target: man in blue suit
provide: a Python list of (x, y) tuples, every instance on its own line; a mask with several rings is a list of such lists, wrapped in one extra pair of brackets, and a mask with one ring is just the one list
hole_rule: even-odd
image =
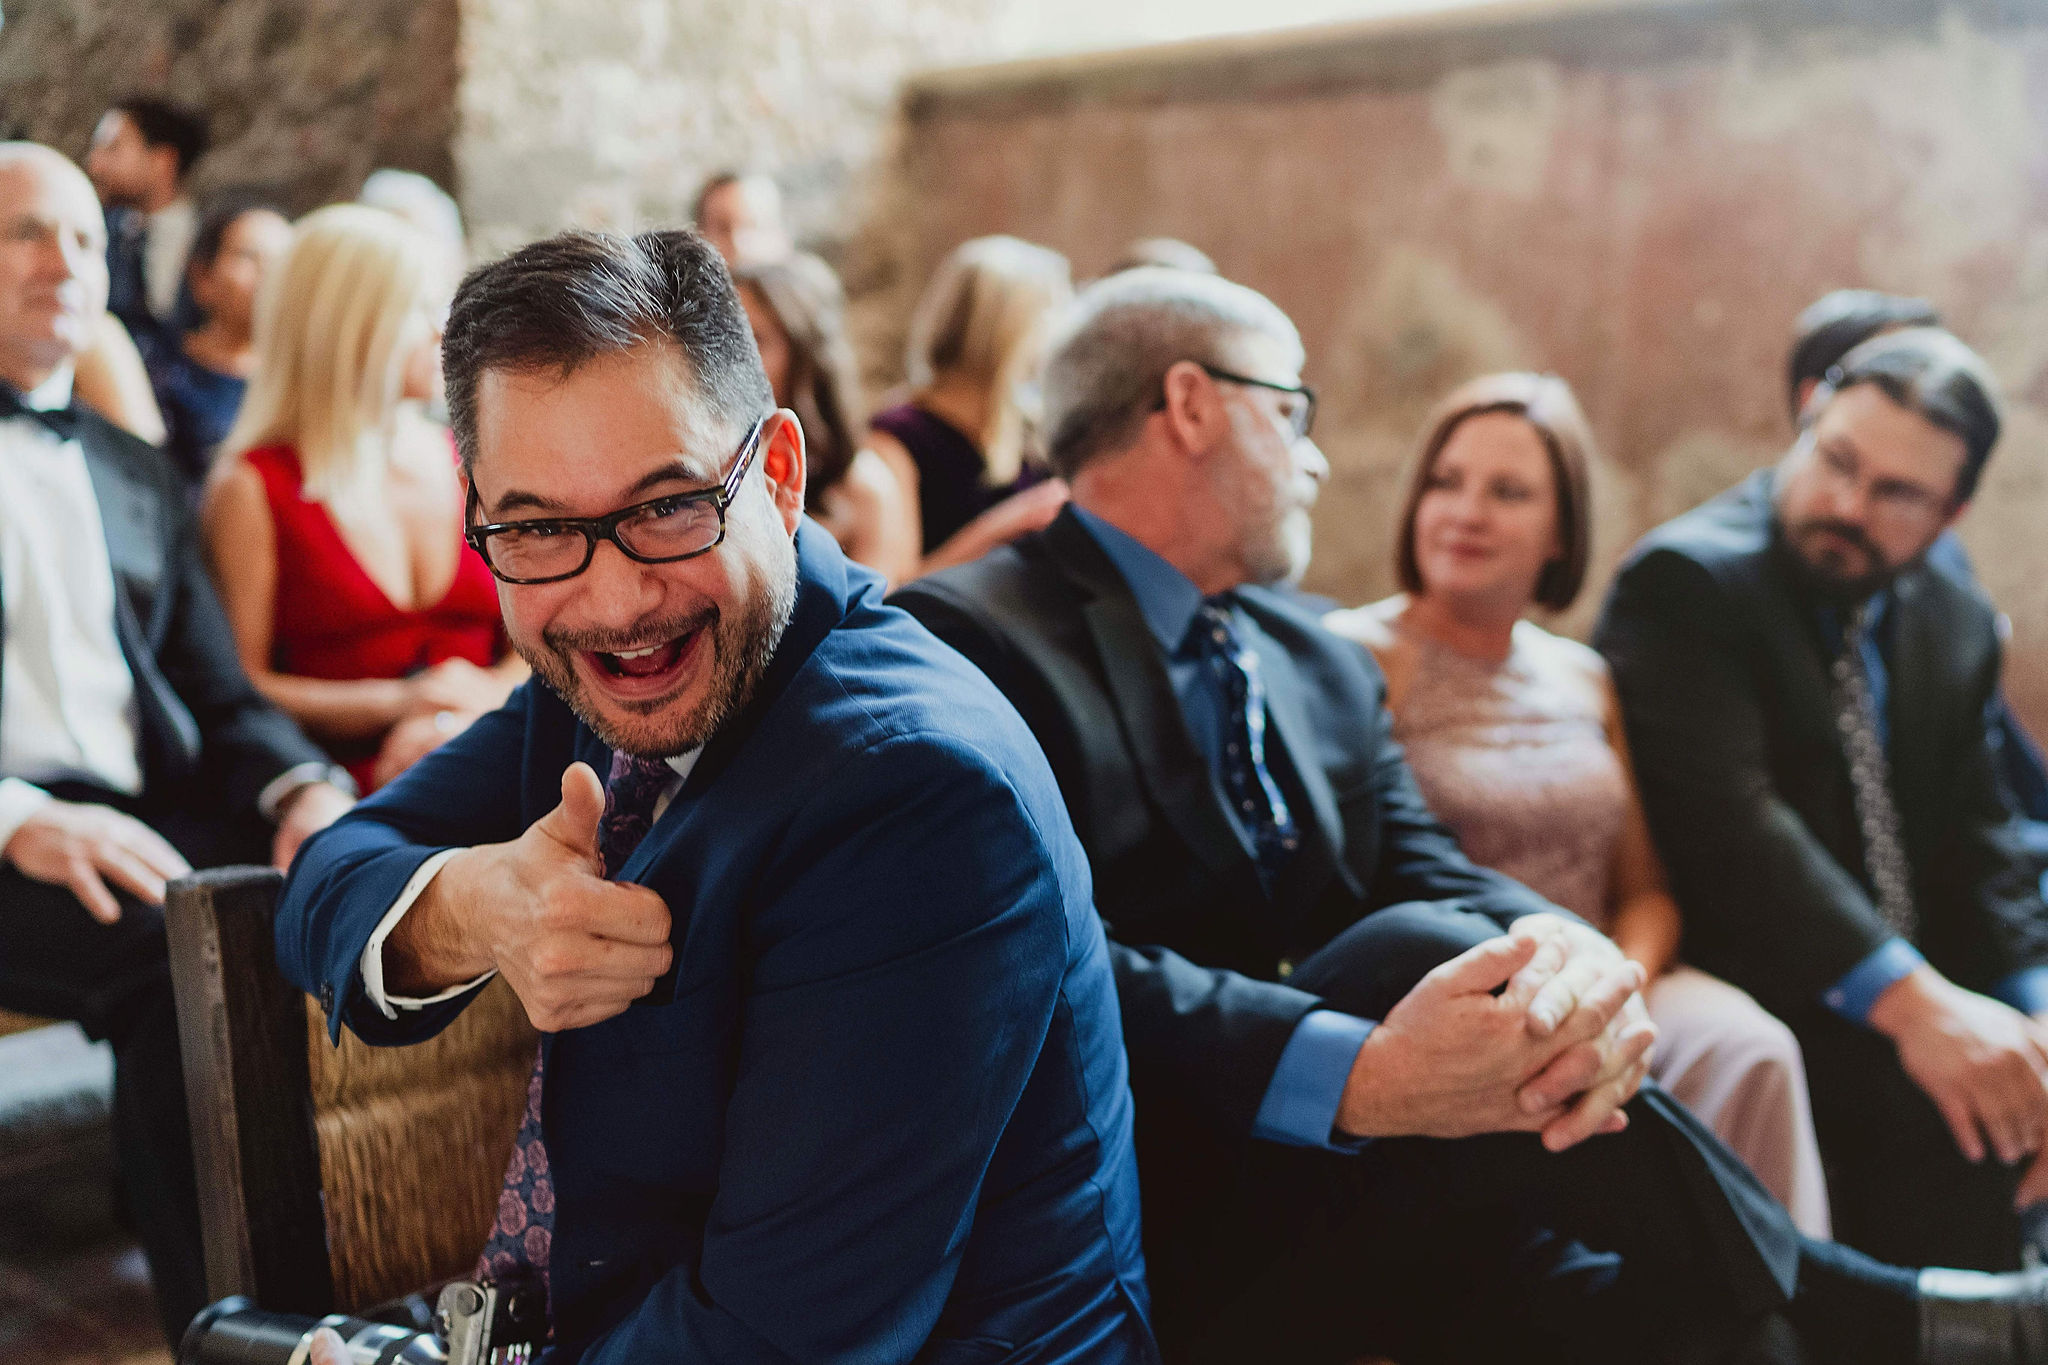
[(468, 535), (499, 578), (505, 622), (537, 679), (303, 851), (278, 916), (279, 961), (342, 1024), (375, 1043), (417, 1042), (446, 1024), (490, 973), (503, 972), (545, 1038), (487, 1262), (541, 1270), (550, 1286), (556, 1361), (1150, 1361), (1127, 1082), (1112, 979), (1085, 858), (1033, 736), (984, 676), (880, 598), (881, 585), (803, 518), (804, 446), (794, 415), (776, 410), (742, 311), (718, 256), (694, 234), (653, 232), (630, 240), (574, 234), (535, 244), (471, 275), (456, 298), (445, 339), (451, 413), (469, 477)]

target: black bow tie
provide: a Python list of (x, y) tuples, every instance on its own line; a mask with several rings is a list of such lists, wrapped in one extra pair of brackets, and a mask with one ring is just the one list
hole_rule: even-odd
[(76, 436), (81, 414), (75, 404), (68, 404), (61, 408), (45, 410), (29, 407), (20, 394), (10, 387), (0, 384), (0, 418), (28, 417), (41, 423), (63, 440), (70, 440)]

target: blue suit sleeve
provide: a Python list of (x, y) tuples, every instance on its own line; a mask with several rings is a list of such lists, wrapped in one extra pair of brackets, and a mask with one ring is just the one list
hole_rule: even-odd
[(1993, 987), (1991, 994), (2001, 1001), (2029, 1015), (2038, 1015), (2048, 1011), (2048, 967), (2036, 966), (2019, 970), (2006, 976)]
[(576, 1355), (590, 1365), (653, 1361), (909, 1360), (932, 1331), (957, 1274), (981, 1189), (1061, 1004), (1066, 962), (1085, 933), (1105, 956), (1078, 846), (1046, 840), (1002, 772), (957, 741), (914, 735), (884, 740), (851, 759), (806, 802), (770, 867), (748, 919), (752, 943), (721, 1160), (699, 1262), (670, 1271), (626, 1317)]
[(1316, 1010), (1305, 1015), (1286, 1045), (1263, 1099), (1253, 1130), (1255, 1137), (1284, 1144), (1350, 1152), (1364, 1146), (1364, 1140), (1333, 1140), (1334, 1124), (1347, 1079), (1360, 1047), (1376, 1025), (1372, 1022), (1333, 1010)]
[(1823, 1002), (1833, 1011), (1854, 1023), (1866, 1025), (1870, 1010), (1883, 991), (1925, 963), (1924, 957), (1906, 940), (1895, 937), (1885, 942), (1855, 965), (1823, 993)]
[(420, 864), (443, 849), (509, 840), (525, 830), (521, 807), (522, 773), (535, 685), (530, 682), (515, 692), (504, 708), (484, 716), (303, 846), (283, 891), (275, 925), (278, 964), (285, 976), (324, 1004), (332, 1038), (344, 1023), (366, 1041), (382, 1045), (418, 1041), (446, 1027), (475, 992), (388, 1020), (367, 1000), (360, 974), (360, 957), (372, 933)]

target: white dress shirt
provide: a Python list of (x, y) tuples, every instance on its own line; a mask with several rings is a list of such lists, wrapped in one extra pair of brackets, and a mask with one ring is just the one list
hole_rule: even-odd
[[(399, 1008), (415, 1010), (456, 997), (490, 980), (496, 969), (423, 999), (387, 995), (381, 954), (385, 941), (443, 866), (464, 849), (447, 849), (430, 857), (414, 872), (368, 940), (358, 965), (368, 1000), (388, 1019), (396, 1019)], [(665, 760), (677, 775), (654, 806), (654, 822), (659, 822), (703, 751), (701, 747)]]
[[(142, 791), (135, 684), (115, 632), (115, 585), (97, 498), (82, 447), (29, 416), (0, 420), (0, 641), (0, 848), (50, 796), (35, 784), (69, 778), (88, 781), (117, 793), (136, 795)], [(68, 366), (23, 398), (26, 405), (43, 411), (61, 408), (70, 401), (72, 376)]]
[(181, 197), (146, 218), (143, 254), (143, 273), (145, 300), (150, 314), (160, 321), (168, 321), (175, 311), (188, 260), (198, 229), (196, 208), (190, 200)]

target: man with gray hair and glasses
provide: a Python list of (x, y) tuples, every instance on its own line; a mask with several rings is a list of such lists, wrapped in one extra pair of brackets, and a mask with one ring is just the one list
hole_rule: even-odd
[(1314, 413), (1296, 329), (1272, 303), (1242, 286), (1185, 272), (1140, 268), (1089, 287), (1051, 349), (1043, 387), (1050, 457), (1074, 501), (1045, 532), (900, 590), (895, 599), (994, 678), (1045, 746), (1092, 865), (1097, 904), (1109, 926), (1131, 1064), (1156, 1325), (1169, 1360), (1602, 1361), (1758, 1359), (1857, 1362), (2048, 1360), (2040, 1280), (1904, 1270), (1798, 1234), (1785, 1212), (1699, 1122), (1642, 1076), (1654, 1030), (1641, 1010), (1641, 971), (1600, 934), (1515, 883), (1474, 866), (1425, 807), (1388, 729), (1382, 680), (1364, 652), (1327, 634), (1284, 586), (1307, 566), (1311, 507), (1328, 465), (1309, 437)]
[(1999, 681), (2001, 652), (1993, 609), (1964, 578), (1929, 567), (1928, 553), (1965, 513), (2000, 431), (1996, 385), (1982, 360), (1948, 332), (1918, 327), (1875, 337), (1838, 359), (1803, 405), (1799, 438), (1778, 464), (1649, 534), (1624, 563), (1595, 641), (1613, 666), (1651, 826), (1687, 918), (1687, 959), (1745, 988), (1793, 1028), (1802, 1044), (1838, 1234), (1879, 1255), (1999, 1270), (2020, 1264), (2021, 1234), (2015, 1210), (2048, 1198), (2048, 928), (2034, 855), (1997, 785), (1983, 717)]

